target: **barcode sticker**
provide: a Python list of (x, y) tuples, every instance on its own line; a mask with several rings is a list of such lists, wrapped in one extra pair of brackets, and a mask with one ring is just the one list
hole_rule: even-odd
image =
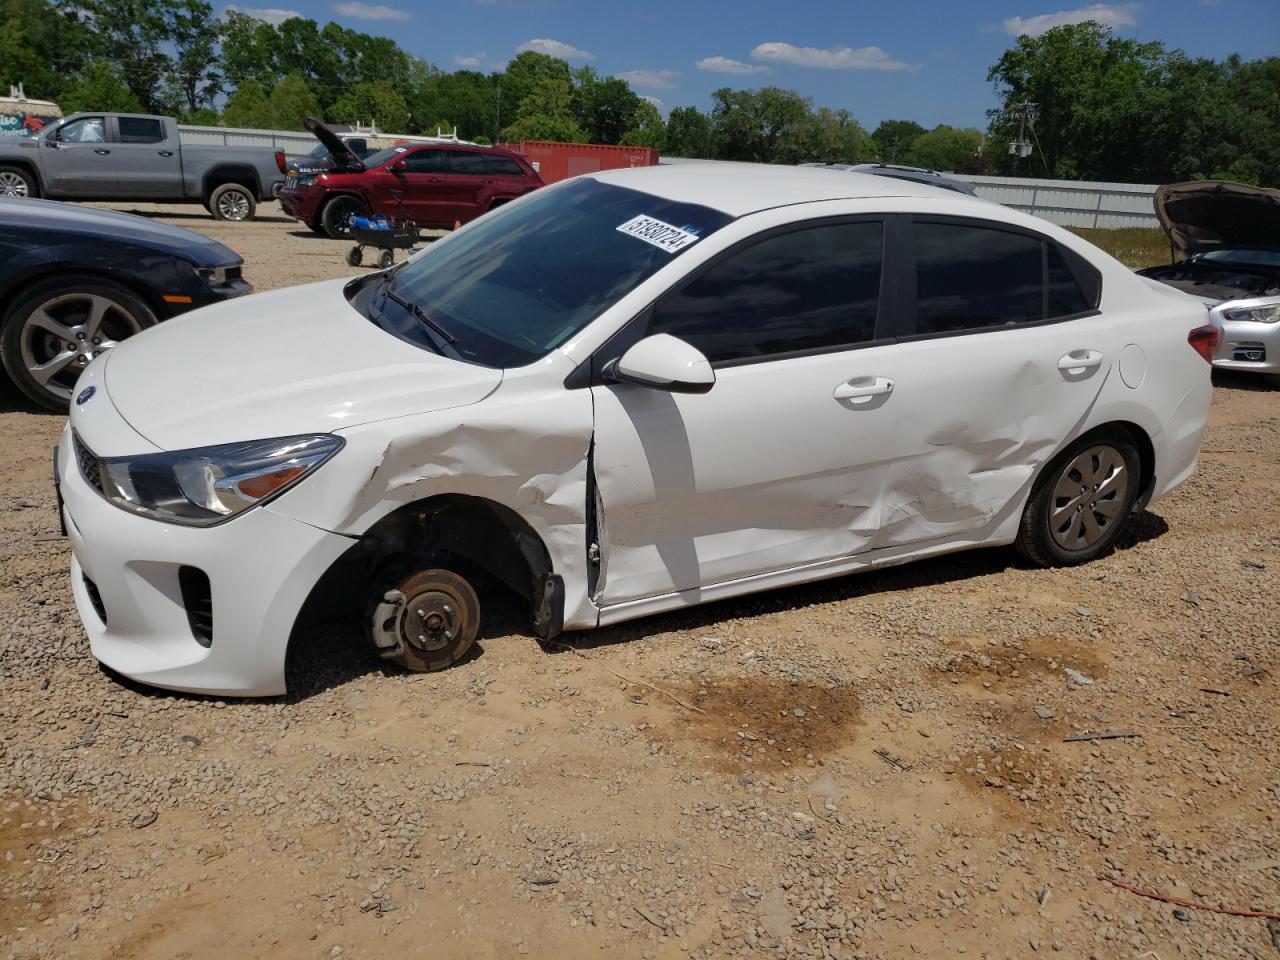
[(616, 228), (618, 231), (641, 240), (673, 254), (699, 239), (697, 234), (645, 215), (639, 215)]

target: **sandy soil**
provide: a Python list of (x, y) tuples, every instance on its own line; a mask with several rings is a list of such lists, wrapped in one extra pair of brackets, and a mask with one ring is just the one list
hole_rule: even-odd
[[(1280, 912), (1280, 714), (1276, 694), (1280, 592), (1280, 390), (1226, 377), (1219, 381), (1200, 473), (1136, 520), (1115, 554), (1077, 570), (1030, 570), (1005, 549), (976, 552), (654, 618), (541, 647), (498, 609), (474, 658), (443, 674), (410, 676), (382, 666), (347, 623), (309, 633), (294, 659), (289, 700), (228, 702), (142, 690), (104, 673), (90, 656), (69, 596), (66, 542), (57, 539), (48, 455), (63, 422), (5, 394), (0, 407), (4, 486), (0, 516), (0, 957), (332, 957), (914, 957), (1277, 958), (1266, 923), (1145, 899), (1106, 883), (1101, 876), (1216, 906)], [(346, 274), (345, 243), (319, 239), (269, 206), (253, 224), (217, 224), (195, 208), (142, 211), (227, 241), (247, 258), (246, 275), (260, 290)], [(1134, 738), (1064, 743), (1081, 731), (1133, 731)]]

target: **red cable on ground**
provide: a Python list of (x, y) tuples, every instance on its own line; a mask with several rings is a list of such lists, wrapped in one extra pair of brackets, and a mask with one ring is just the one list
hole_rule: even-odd
[(1106, 876), (1098, 875), (1099, 879), (1143, 897), (1184, 906), (1232, 916), (1280, 920), (1280, 913), (1228, 909), (1140, 889), (1118, 880)]

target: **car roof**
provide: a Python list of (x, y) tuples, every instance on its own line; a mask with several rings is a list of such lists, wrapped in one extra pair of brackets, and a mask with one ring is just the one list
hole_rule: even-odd
[(729, 162), (691, 162), (608, 171), (590, 174), (599, 181), (650, 193), (672, 201), (702, 205), (735, 217), (781, 206), (841, 199), (906, 198), (926, 199), (988, 209), (990, 203), (956, 192), (940, 192), (937, 187), (900, 179), (853, 172), (837, 177), (824, 168)]

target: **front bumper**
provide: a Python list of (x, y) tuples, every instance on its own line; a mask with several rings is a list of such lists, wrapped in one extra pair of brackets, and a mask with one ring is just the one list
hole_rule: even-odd
[(1280, 323), (1266, 323), (1258, 321), (1232, 321), (1224, 319), (1218, 321), (1222, 334), (1212, 365), (1217, 368), (1267, 374), (1280, 374)]
[[(85, 479), (75, 458), (69, 426), (64, 432), (56, 453), (66, 523), (72, 550), (72, 591), (95, 657), (105, 665), (139, 682), (171, 689), (216, 695), (267, 696), (285, 693), (285, 655), (294, 623), (316, 581), (353, 544), (353, 540), (274, 513), (269, 506), (254, 508), (228, 522), (209, 528), (187, 528), (125, 512), (106, 501)], [(191, 611), (201, 605), (183, 585), (179, 570), (193, 567), (207, 575), (212, 640), (206, 646), (198, 638)]]
[(295, 219), (309, 224), (315, 219), (323, 192), (310, 189), (294, 189), (284, 188), (278, 198), (282, 209), (285, 213)]

